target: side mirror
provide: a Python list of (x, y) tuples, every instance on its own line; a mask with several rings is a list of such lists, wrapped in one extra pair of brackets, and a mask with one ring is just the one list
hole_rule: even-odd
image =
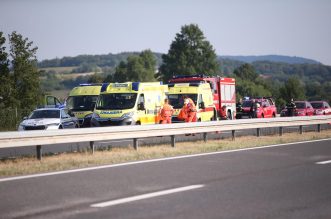
[(145, 108), (144, 103), (139, 103), (138, 106), (138, 110), (145, 110)]
[(205, 105), (204, 102), (200, 102), (202, 103), (199, 103), (199, 108), (204, 109), (205, 109)]
[(27, 120), (29, 118), (25, 116), (24, 118), (23, 116), (23, 120)]

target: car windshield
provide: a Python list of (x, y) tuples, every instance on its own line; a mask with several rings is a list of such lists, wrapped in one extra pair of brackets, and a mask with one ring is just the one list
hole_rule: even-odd
[(323, 107), (323, 103), (321, 102), (311, 102), (312, 107), (315, 108), (322, 108)]
[(184, 104), (184, 99), (187, 98), (191, 98), (196, 106), (197, 102), (197, 94), (170, 94), (168, 95), (169, 103), (174, 107), (172, 108), (178, 109), (182, 108)]
[(135, 93), (112, 93), (110, 94), (103, 94), (99, 96), (99, 99), (96, 106), (96, 109), (100, 110), (104, 109), (111, 110), (115, 110), (130, 109), (134, 107), (137, 98), (137, 94)]
[[(251, 107), (252, 105), (252, 100), (247, 100), (243, 102), (242, 107)], [(255, 102), (258, 103), (261, 107), (262, 105), (263, 104), (259, 101)]]
[(97, 100), (98, 96), (96, 95), (88, 95), (84, 96), (69, 96), (66, 102), (68, 109), (76, 111), (84, 111), (88, 110), (91, 111), (93, 107)]
[(244, 101), (242, 105), (242, 107), (251, 107), (252, 101)]
[(303, 109), (305, 108), (305, 103), (303, 102), (295, 102), (296, 108)]
[(50, 118), (59, 118), (60, 116), (60, 110), (35, 110), (37, 111), (33, 111), (32, 113), (29, 117), (29, 119), (33, 119)]

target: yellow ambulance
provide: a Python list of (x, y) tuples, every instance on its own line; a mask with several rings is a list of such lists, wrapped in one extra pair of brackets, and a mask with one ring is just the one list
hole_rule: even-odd
[(91, 125), (95, 127), (103, 126), (134, 125), (155, 124), (159, 123), (158, 116), (159, 110), (165, 99), (168, 89), (167, 85), (163, 85), (159, 82), (128, 82), (124, 83), (112, 83), (102, 86), (101, 92), (92, 117)]
[(202, 83), (196, 82), (198, 83), (176, 83), (168, 84), (169, 90), (168, 97), (170, 104), (174, 107), (175, 111), (172, 117), (172, 122), (180, 122), (177, 117), (180, 111), (184, 104), (184, 98), (188, 98), (192, 99), (196, 106), (197, 112), (197, 121), (201, 122), (208, 121), (217, 120), (216, 108), (213, 101), (213, 96), (212, 91), (210, 87), (210, 84), (206, 83)]
[(72, 89), (66, 101), (66, 108), (78, 118), (80, 127), (90, 127), (90, 122), (95, 105), (101, 90), (102, 84), (80, 84), (80, 85)]

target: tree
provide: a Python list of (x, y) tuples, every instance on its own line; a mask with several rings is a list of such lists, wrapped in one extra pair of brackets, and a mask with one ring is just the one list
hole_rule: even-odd
[(255, 71), (254, 67), (249, 64), (245, 64), (234, 70), (234, 76), (236, 79), (236, 85), (237, 95), (240, 97), (248, 96), (251, 97), (256, 97), (271, 96), (271, 92), (269, 87), (268, 89), (267, 83), (262, 79), (259, 76)]
[(123, 82), (128, 81), (127, 70), (127, 64), (123, 61), (121, 61), (119, 65), (116, 67), (113, 79), (114, 82)]
[(125, 61), (120, 62), (119, 66), (116, 67), (116, 70), (113, 78), (116, 82), (135, 81), (145, 82), (150, 81), (155, 81), (155, 68), (156, 62), (155, 57), (151, 51), (150, 50), (146, 50), (137, 55), (132, 55), (127, 58), (127, 63), (123, 62)]
[(28, 38), (24, 38), (19, 34), (14, 31), (9, 37), (10, 45), (10, 55), (12, 59), (13, 83), (14, 93), (15, 99), (19, 100), (19, 104), (18, 107), (22, 109), (32, 109), (38, 105), (41, 101), (42, 93), (40, 89), (39, 70), (38, 72), (36, 56), (37, 47), (32, 47), (33, 41), (28, 42)]
[(156, 60), (155, 55), (153, 54), (151, 50), (144, 50), (146, 51), (142, 51), (139, 56), (140, 57), (140, 61), (143, 66), (143, 71), (141, 75), (141, 81), (155, 81)]
[(90, 76), (87, 82), (90, 83), (101, 83), (106, 79), (101, 75), (99, 74), (101, 73), (97, 74), (99, 73), (94, 73), (94, 74)]
[(306, 99), (305, 98), (305, 91), (304, 87), (296, 76), (291, 76), (285, 83), (283, 87), (281, 87), (280, 92), (281, 96), (285, 101), (289, 102), (292, 98), (298, 100)]
[(238, 68), (234, 70), (234, 75), (235, 75), (240, 78), (243, 79), (255, 82), (259, 76), (255, 71), (254, 67), (252, 65), (248, 64), (243, 64)]
[(163, 63), (159, 69), (160, 78), (164, 81), (166, 81), (174, 75), (186, 74), (191, 75), (198, 74), (213, 75), (217, 75), (219, 70), (219, 66), (215, 52), (211, 44), (205, 38), (202, 32), (198, 26), (199, 25), (192, 24), (186, 25), (181, 28), (181, 32), (176, 34), (175, 40), (173, 41), (167, 54), (162, 55)]
[(11, 94), (13, 90), (12, 78), (11, 77), (9, 68), (9, 64), (8, 55), (5, 50), (7, 48), (3, 46), (5, 45), (6, 39), (3, 35), (3, 32), (0, 32), (0, 108), (13, 107), (12, 105), (15, 103), (14, 99), (13, 99)]

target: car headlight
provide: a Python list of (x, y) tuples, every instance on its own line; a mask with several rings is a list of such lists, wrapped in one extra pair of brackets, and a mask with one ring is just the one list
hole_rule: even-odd
[(126, 113), (121, 116), (123, 118), (129, 118), (133, 117), (134, 113), (135, 112), (128, 112), (130, 113)]

